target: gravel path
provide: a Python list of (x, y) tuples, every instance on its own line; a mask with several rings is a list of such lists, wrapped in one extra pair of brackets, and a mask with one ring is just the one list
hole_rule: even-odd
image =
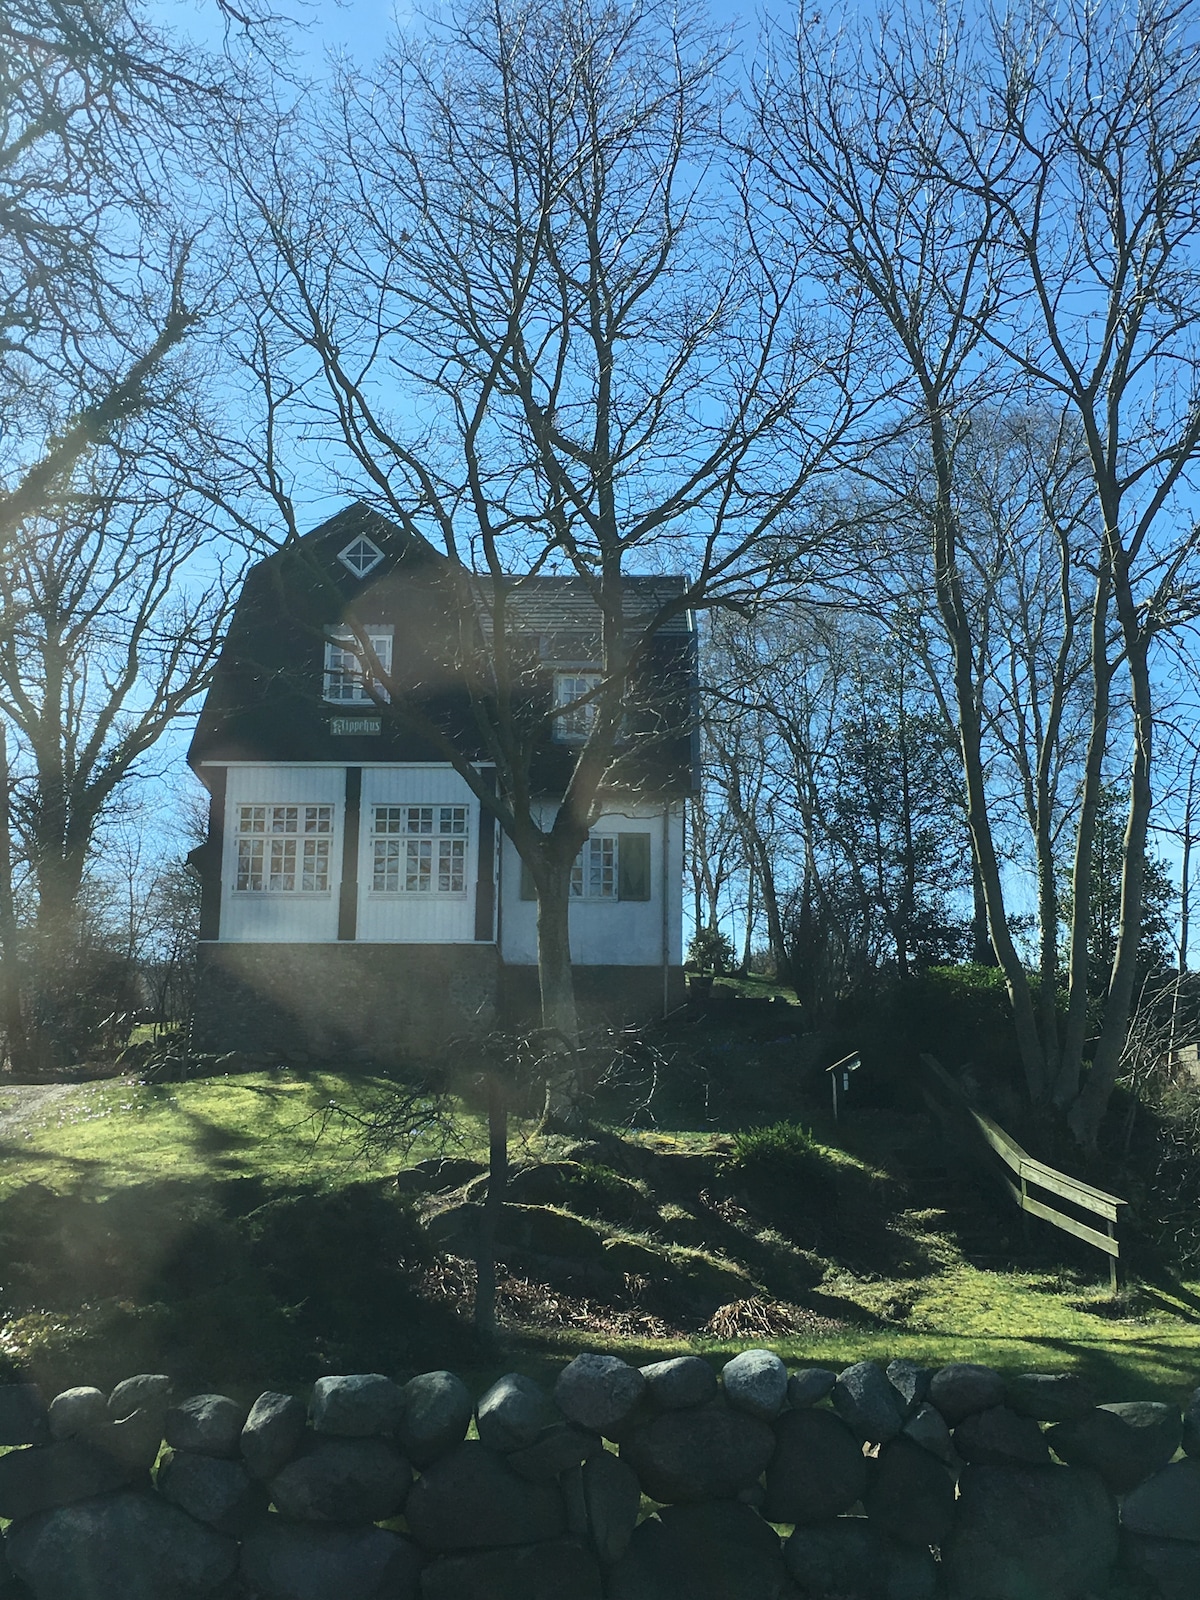
[(0, 1140), (25, 1133), (33, 1123), (39, 1122), (54, 1102), (78, 1088), (77, 1084), (14, 1085), (0, 1088)]

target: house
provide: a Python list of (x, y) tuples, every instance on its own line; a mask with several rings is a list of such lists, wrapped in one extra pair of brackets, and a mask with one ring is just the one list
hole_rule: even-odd
[[(493, 768), (458, 662), (463, 610), (452, 598), (448, 563), (432, 548), (357, 503), (255, 566), (247, 577), (188, 757), (210, 797), (208, 841), (192, 854), (203, 883), (194, 1046), (199, 1050), (276, 1048), (321, 1056), (351, 1049), (380, 1060), (433, 1049), (454, 1036), (536, 1016), (536, 903), (518, 855), (437, 741), (444, 737), (486, 778)], [(572, 876), (570, 934), (580, 1011), (629, 1021), (657, 1016), (681, 1003), (684, 803), (694, 784), (695, 622), (681, 609), (656, 633), (630, 700), (619, 771)], [(523, 713), (530, 719), (532, 793), (548, 818), (562, 793), (592, 713), (580, 700), (598, 680), (599, 612), (579, 579), (539, 575), (506, 583)], [(630, 577), (623, 600), (630, 625), (644, 624), (685, 587), (678, 577)], [(404, 706), (424, 719), (393, 715), (348, 627), (352, 623)], [(487, 651), (487, 621), (474, 638)]]

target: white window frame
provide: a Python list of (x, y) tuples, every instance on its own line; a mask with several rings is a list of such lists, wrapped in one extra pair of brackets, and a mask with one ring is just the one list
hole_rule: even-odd
[[(390, 696), (377, 679), (371, 679), (372, 688), (368, 688), (362, 659), (357, 648), (357, 640), (353, 630), (347, 627), (327, 628), (324, 652), (323, 699), (328, 703), (340, 705), (375, 705), (389, 700)], [(386, 674), (391, 672), (393, 627), (375, 625), (364, 627), (360, 630), (378, 659), (381, 668)]]
[(415, 896), (440, 902), (466, 898), (470, 885), (471, 806), (461, 802), (379, 801), (371, 805), (369, 885), (371, 895), (389, 898)]
[(616, 833), (594, 833), (589, 836), (572, 866), (569, 889), (569, 898), (615, 903), (619, 901), (620, 869), (620, 835)]
[[(600, 670), (585, 668), (555, 670), (553, 699), (555, 708), (569, 705), (598, 688), (604, 679)], [(597, 702), (593, 700), (565, 712), (556, 710), (553, 725), (553, 737), (558, 743), (584, 743), (596, 722)]]
[[(359, 534), (339, 552), (338, 558), (342, 563), (356, 578), (363, 579), (371, 573), (384, 559), (383, 553), (375, 543), (365, 535)], [(369, 552), (372, 559), (364, 561), (356, 554), (361, 550), (365, 553)]]
[(286, 895), (293, 898), (329, 898), (333, 889), (333, 844), (336, 820), (334, 803), (297, 801), (275, 802), (252, 801), (237, 804), (233, 887), (235, 895)]

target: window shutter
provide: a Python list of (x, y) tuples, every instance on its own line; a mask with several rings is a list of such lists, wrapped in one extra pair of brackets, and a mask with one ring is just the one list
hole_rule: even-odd
[(521, 858), (520, 865), (520, 885), (519, 896), (522, 901), (531, 901), (536, 900), (536, 890), (532, 874), (527, 864)]
[(649, 901), (651, 897), (650, 849), (651, 837), (649, 833), (621, 833), (619, 837), (619, 877), (618, 898), (622, 901)]

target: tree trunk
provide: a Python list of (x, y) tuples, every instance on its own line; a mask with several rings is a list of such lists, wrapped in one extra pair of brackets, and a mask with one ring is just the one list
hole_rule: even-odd
[(20, 1073), (30, 1065), (19, 961), (20, 939), (13, 894), (10, 801), (10, 780), (7, 747), (7, 728), (0, 722), (0, 1011), (6, 1037), (10, 1068)]
[(479, 1233), (476, 1260), (477, 1271), (474, 1316), (475, 1329), (489, 1342), (494, 1341), (496, 1334), (496, 1241), (507, 1190), (507, 1151), (508, 1119), (506, 1087), (497, 1074), (491, 1073), (487, 1081), (487, 1097), (489, 1144), (488, 1184)]
[(581, 1088), (576, 1070), (575, 1054), (578, 1044), (578, 1022), (569, 939), (569, 897), (570, 863), (554, 872), (547, 882), (537, 884), (537, 906), (538, 963), (542, 1026), (545, 1031), (547, 1081), (542, 1127), (552, 1131), (577, 1131), (586, 1125), (587, 1117), (581, 1103)]
[[(1095, 1150), (1101, 1124), (1120, 1071), (1128, 1032), (1141, 936), (1145, 853), (1152, 802), (1151, 773), (1153, 719), (1147, 640), (1131, 636), (1136, 626), (1127, 626), (1124, 614), (1122, 618), (1134, 712), (1134, 759), (1130, 782), (1129, 812), (1124, 842), (1120, 900), (1120, 920), (1115, 957), (1104, 1008), (1100, 1037), (1089, 1074), (1068, 1115), (1068, 1124), (1079, 1143), (1086, 1149)], [(1119, 594), (1118, 605), (1126, 610)]]

